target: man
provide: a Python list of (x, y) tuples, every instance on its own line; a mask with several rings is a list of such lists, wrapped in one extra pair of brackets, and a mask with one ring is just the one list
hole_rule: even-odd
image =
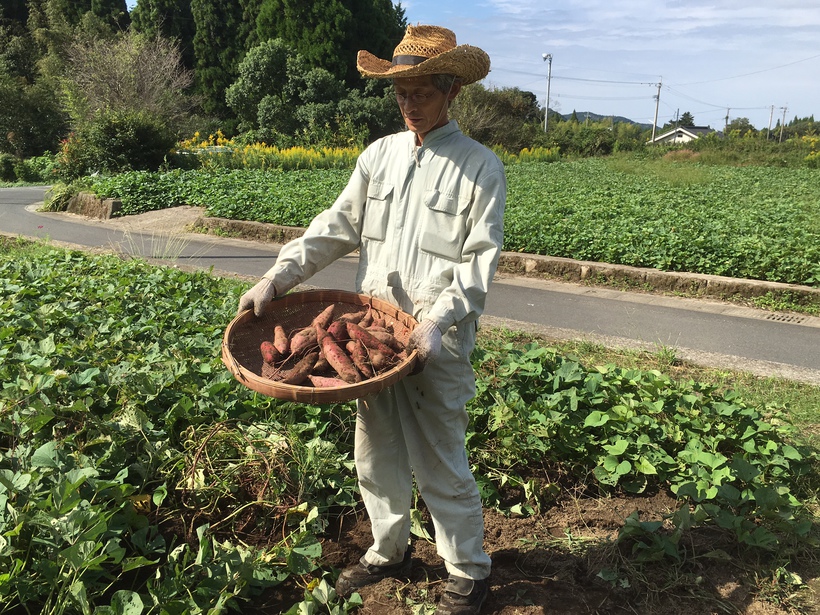
[(489, 56), (479, 48), (457, 44), (454, 33), (438, 26), (409, 26), (390, 62), (360, 50), (357, 64), (363, 77), (393, 79), (397, 101), (408, 130), (376, 141), (361, 154), (348, 185), (333, 205), (315, 218), (303, 236), (284, 245), (274, 266), (240, 300), (240, 310), (254, 308), (258, 315), (272, 298), (280, 296), (341, 256), (359, 248), (360, 260), (356, 282), (358, 292), (388, 300), (420, 320), (408, 343), (417, 350), (423, 370), (374, 395), (358, 400), (355, 442), (355, 461), (361, 494), (371, 522), (374, 543), (355, 566), (342, 571), (335, 587), (342, 596), (389, 576), (406, 576), (410, 569), (410, 513), (413, 475), (432, 518), (438, 553), (443, 559), (450, 576), (436, 613), (443, 615), (478, 613), (487, 595), (491, 560), (483, 549), (483, 518), (480, 497), (466, 457), (465, 437), (468, 420), (465, 405), (475, 395), (475, 380), (470, 361), (477, 327), (502, 246), (506, 183), (503, 166), (491, 151), (465, 136), (448, 116), (448, 107), (464, 85), (480, 80), (489, 72)]

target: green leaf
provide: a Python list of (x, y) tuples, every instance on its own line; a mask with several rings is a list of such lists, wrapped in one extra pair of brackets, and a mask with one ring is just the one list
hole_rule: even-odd
[(788, 459), (795, 460), (802, 460), (803, 456), (793, 447), (789, 445), (783, 445), (781, 449), (783, 456)]
[(115, 615), (141, 615), (144, 609), (144, 604), (139, 594), (135, 592), (126, 590), (117, 590), (113, 596), (111, 602), (112, 613)]
[(411, 533), (430, 542), (434, 542), (435, 541), (424, 526), (423, 518), (421, 512), (416, 508), (411, 509)]
[(753, 546), (769, 549), (777, 545), (778, 541), (776, 536), (769, 530), (763, 527), (758, 527), (753, 532), (743, 539), (744, 542)]
[(754, 489), (754, 499), (758, 506), (763, 509), (773, 509), (777, 507), (780, 501), (780, 498), (776, 490), (770, 487), (765, 486)]
[(628, 461), (625, 460), (618, 464), (614, 472), (620, 476), (627, 474), (632, 470), (632, 464)]
[(91, 611), (90, 605), (88, 601), (86, 588), (83, 582), (78, 580), (72, 583), (69, 588), (69, 592), (72, 597), (80, 606), (84, 615), (90, 615)]
[(122, 559), (122, 574), (132, 570), (157, 564), (160, 560), (150, 560), (142, 556)]
[(89, 368), (78, 374), (73, 374), (70, 379), (75, 383), (82, 386), (86, 385), (92, 382), (94, 378), (100, 375), (100, 369), (95, 367), (93, 368)]
[(164, 483), (154, 491), (152, 495), (152, 500), (155, 506), (159, 507), (163, 502), (168, 495), (167, 491), (167, 487), (165, 483)]
[(596, 410), (588, 414), (584, 422), (584, 427), (597, 427), (601, 426), (605, 424), (609, 421), (609, 417), (606, 413)]
[(644, 474), (651, 475), (657, 475), (657, 471), (654, 465), (647, 460), (644, 456), (640, 456), (637, 462), (635, 467), (637, 472)]
[(57, 442), (51, 441), (40, 446), (32, 455), (31, 460), (31, 464), (33, 468), (58, 468), (60, 464), (58, 463)]
[(736, 473), (737, 478), (745, 482), (751, 482), (761, 474), (760, 470), (755, 466), (744, 459), (740, 456), (735, 456), (732, 460), (730, 466)]
[(48, 337), (41, 339), (38, 345), (38, 348), (41, 353), (46, 356), (52, 355), (56, 350), (56, 346), (53, 335), (49, 335)]
[(604, 445), (604, 449), (611, 455), (618, 456), (622, 455), (627, 449), (629, 445), (629, 440), (622, 438), (617, 440), (615, 444), (611, 445)]

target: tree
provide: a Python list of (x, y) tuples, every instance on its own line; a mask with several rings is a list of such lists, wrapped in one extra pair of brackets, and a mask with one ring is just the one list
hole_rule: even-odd
[(115, 172), (127, 169), (157, 169), (178, 137), (179, 129), (188, 116), (192, 104), (184, 92), (192, 82), (192, 74), (182, 66), (178, 43), (159, 37), (149, 38), (132, 29), (111, 40), (87, 39), (78, 35), (68, 48), (67, 55), (68, 72), (65, 81), (65, 100), (72, 119), (72, 132), (64, 143), (58, 158), (59, 174), (67, 180), (94, 172)]
[(352, 27), (353, 16), (340, 0), (313, 1), (299, 0), (263, 0), (257, 22), (259, 40), (278, 38), (282, 40), (307, 62), (310, 66), (323, 68), (340, 77), (346, 73), (345, 60), (341, 53), (346, 31)]
[(678, 126), (687, 127), (694, 127), (695, 123), (694, 116), (689, 112), (687, 111), (682, 114), (677, 122)]
[(25, 30), (29, 12), (27, 0), (4, 0), (3, 4), (0, 8), (0, 26), (8, 27), (15, 26), (18, 33)]
[(239, 40), (243, 13), (242, 5), (234, 0), (191, 0), (191, 10), (195, 26), (195, 34), (193, 40), (195, 63), (196, 90), (202, 98), (202, 107), (205, 112), (223, 119), (228, 118), (230, 114), (225, 98), (225, 91), (236, 78), (238, 66), (244, 55), (244, 42)]
[(536, 129), (541, 126), (539, 109), (536, 96), (531, 92), (522, 91), (516, 88), (487, 89), (480, 82), (463, 88), (453, 104), (451, 115), (457, 120), (461, 129), (470, 137), (488, 146), (499, 146), (509, 151), (516, 152), (531, 144)]
[(347, 36), (342, 42), (341, 52), (346, 61), (346, 71), (342, 76), (350, 88), (361, 84), (361, 77), (356, 67), (356, 57), (359, 50), (364, 49), (382, 58), (392, 58), (393, 51), (402, 38), (407, 25), (404, 9), (390, 0), (342, 0), (353, 17), (352, 28), (347, 31)]
[(171, 128), (180, 125), (191, 109), (191, 102), (183, 93), (193, 80), (192, 74), (183, 67), (178, 43), (160, 37), (150, 38), (130, 30), (112, 41), (90, 40), (76, 40), (68, 48), (68, 76), (65, 80), (69, 110), (76, 126), (80, 126), (100, 111), (143, 112), (159, 119)]
[(229, 86), (226, 92), (226, 102), (240, 121), (240, 130), (252, 130), (258, 128), (259, 105), (266, 96), (278, 96), (284, 105), (286, 95), (285, 90), (288, 82), (287, 63), (291, 53), (287, 45), (280, 39), (273, 39), (261, 43), (250, 50), (238, 67), (238, 77), (234, 83)]
[(673, 130), (679, 127), (694, 127), (695, 123), (693, 115), (687, 111), (678, 117), (671, 119), (661, 127), (661, 131), (664, 132)]
[(195, 65), (195, 59), (193, 41), (195, 33), (195, 26), (192, 13), (190, 0), (140, 0), (131, 13), (132, 25), (135, 30), (146, 35), (150, 38), (160, 37), (176, 41), (179, 45), (183, 64), (187, 69), (193, 69)]
[(609, 121), (580, 123), (571, 119), (566, 121), (556, 122), (550, 129), (545, 142), (548, 147), (558, 147), (562, 155), (573, 155), (586, 157), (591, 156), (608, 155), (615, 149), (616, 141), (616, 132)]
[(0, 71), (22, 78), (28, 84), (33, 83), (38, 74), (37, 64), (40, 54), (36, 45), (29, 34), (15, 25), (9, 26), (0, 26)]
[(726, 135), (732, 137), (732, 138), (750, 136), (754, 136), (758, 133), (747, 117), (733, 119), (726, 127)]
[(394, 6), (390, 0), (328, 0), (324, 2), (316, 0), (262, 0), (257, 21), (257, 33), (260, 41), (279, 37), (312, 67), (323, 68), (344, 81), (350, 87), (361, 87), (361, 79), (356, 68), (356, 54), (362, 47), (382, 57), (390, 57), (395, 46), (399, 42), (406, 24), (403, 8)]
[(39, 155), (56, 149), (60, 138), (66, 134), (69, 120), (61, 107), (48, 80), (42, 79), (34, 83), (28, 83), (23, 79), (0, 71), (0, 152), (9, 153), (21, 158)]
[(343, 81), (323, 68), (312, 68), (280, 38), (261, 43), (249, 51), (238, 67), (239, 77), (226, 91), (226, 101), (240, 121), (239, 129), (247, 133), (245, 138), (273, 143), (283, 146), (294, 144), (326, 144), (349, 145), (351, 140), (359, 144), (373, 134), (380, 136), (396, 128), (401, 122), (393, 97), (386, 83), (368, 83), (363, 92), (347, 89)]
[(79, 25), (88, 12), (102, 20), (112, 27), (118, 29), (125, 29), (130, 23), (126, 0), (47, 0), (51, 5), (51, 10), (59, 12), (74, 26)]

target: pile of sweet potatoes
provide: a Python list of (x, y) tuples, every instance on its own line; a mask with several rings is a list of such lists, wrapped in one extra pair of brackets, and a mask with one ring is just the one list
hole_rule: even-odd
[(406, 358), (407, 354), (405, 347), (394, 335), (390, 326), (369, 307), (357, 312), (344, 312), (338, 304), (331, 304), (314, 317), (310, 325), (288, 333), (282, 325), (275, 324), (272, 338), (261, 342), (260, 347), (263, 362), (261, 375), (271, 380), (289, 384), (319, 387), (333, 387), (359, 383), (374, 377), (388, 370)]

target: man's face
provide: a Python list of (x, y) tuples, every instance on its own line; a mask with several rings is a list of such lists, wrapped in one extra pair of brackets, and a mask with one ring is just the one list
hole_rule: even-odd
[(408, 129), (416, 134), (419, 142), (432, 130), (448, 123), (448, 103), (455, 98), (460, 89), (460, 84), (455, 84), (448, 95), (435, 88), (431, 75), (418, 77), (393, 79), (394, 88), (402, 116)]

